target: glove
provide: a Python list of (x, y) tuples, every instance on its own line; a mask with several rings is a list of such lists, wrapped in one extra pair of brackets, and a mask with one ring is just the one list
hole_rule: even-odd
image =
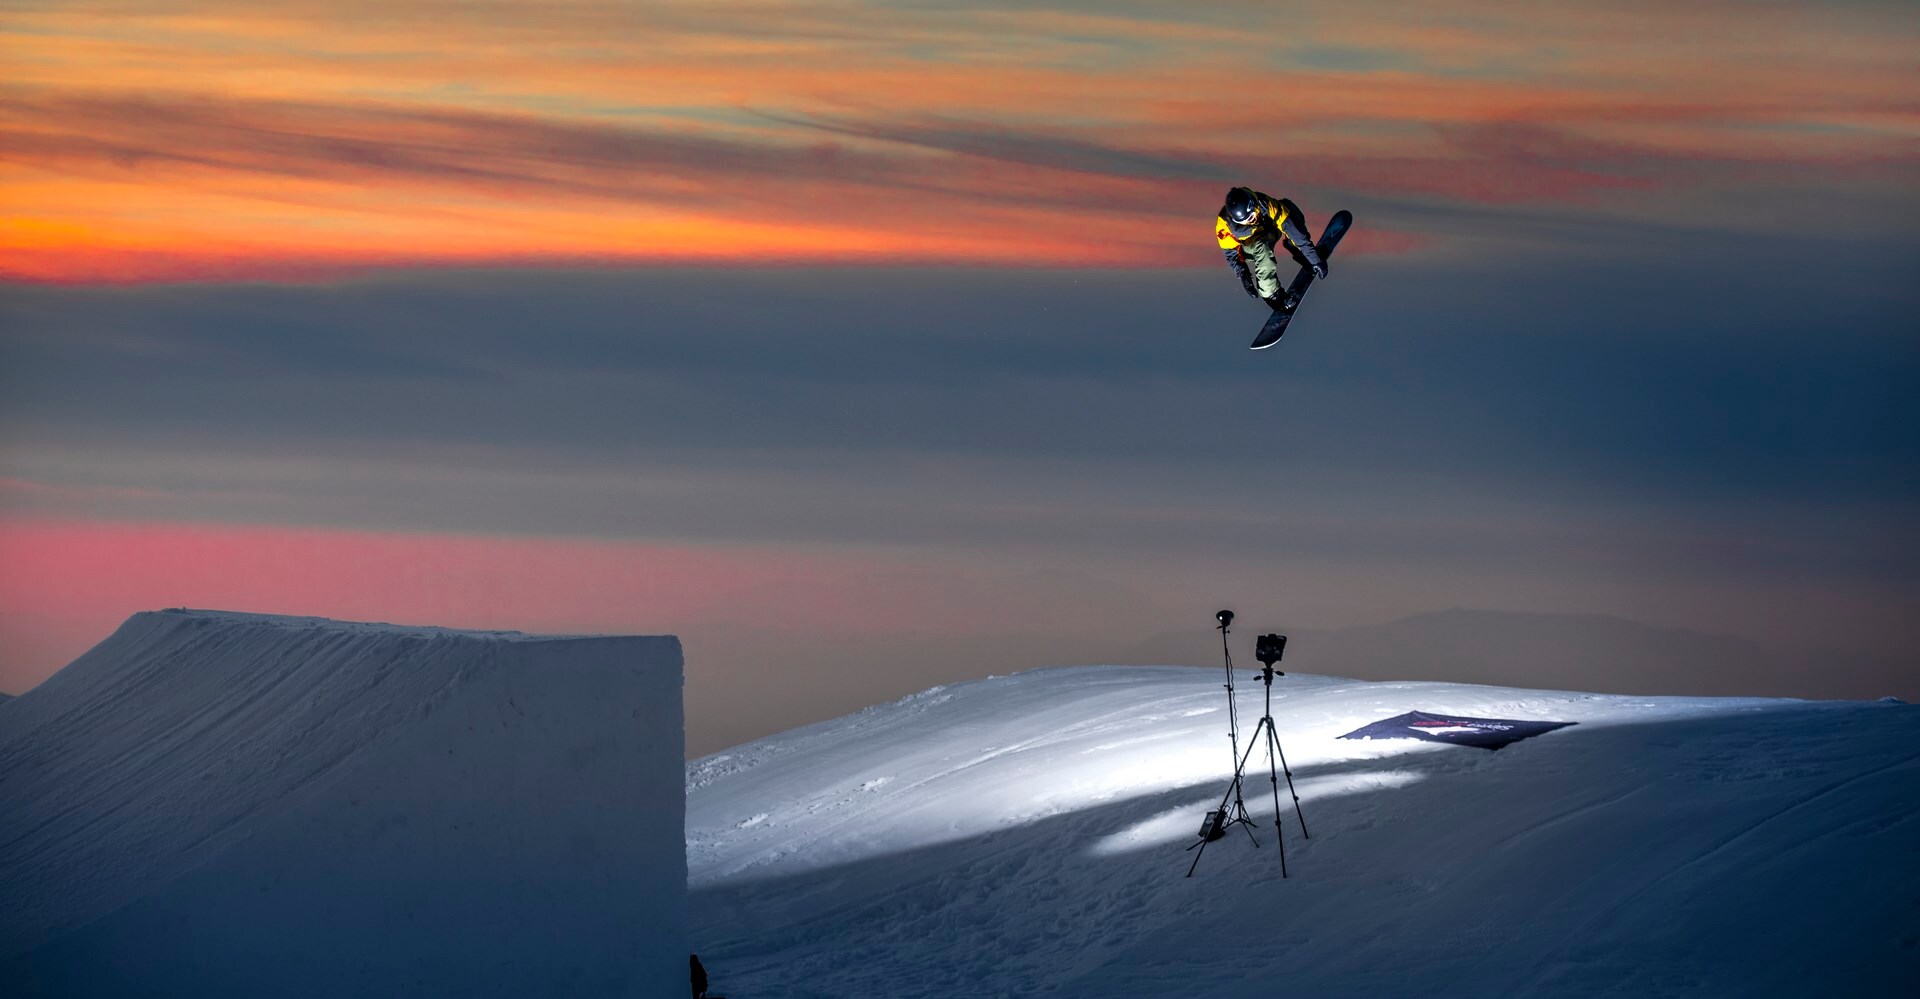
[(1281, 228), (1284, 235), (1290, 243), (1300, 251), (1304, 261), (1314, 272), (1317, 278), (1324, 278), (1327, 273), (1327, 267), (1308, 234), (1289, 217), (1282, 221)]
[(1240, 252), (1236, 249), (1223, 250), (1224, 256), (1237, 275), (1246, 293), (1251, 297), (1259, 297), (1254, 277), (1242, 258)]

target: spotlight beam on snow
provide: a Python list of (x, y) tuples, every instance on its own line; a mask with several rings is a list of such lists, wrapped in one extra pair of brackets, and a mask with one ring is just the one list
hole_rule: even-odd
[[(1095, 841), (1086, 851), (1092, 857), (1108, 857), (1191, 841), (1195, 836), (1203, 814), (1218, 805), (1218, 796), (1214, 795), (1169, 809)], [(1426, 779), (1424, 774), (1408, 770), (1390, 770), (1375, 773), (1345, 774), (1319, 778), (1296, 779), (1296, 786), (1304, 802), (1319, 802), (1338, 797), (1403, 787)], [(1247, 789), (1246, 802), (1263, 846), (1271, 846), (1272, 800), (1264, 789), (1257, 794), (1251, 780)], [(1288, 823), (1287, 835), (1298, 836), (1299, 828)]]

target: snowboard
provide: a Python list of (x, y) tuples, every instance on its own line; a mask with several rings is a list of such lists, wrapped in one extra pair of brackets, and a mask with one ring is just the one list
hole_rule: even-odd
[[(1292, 300), (1292, 308), (1275, 310), (1251, 345), (1249, 349), (1263, 349), (1278, 343), (1285, 333), (1306, 292), (1315, 280), (1313, 269), (1302, 267), (1287, 289), (1284, 300)], [(1352, 216), (1348, 210), (1341, 210), (1332, 216), (1321, 234), (1313, 243), (1324, 261), (1329, 261), (1332, 254), (1351, 224)]]

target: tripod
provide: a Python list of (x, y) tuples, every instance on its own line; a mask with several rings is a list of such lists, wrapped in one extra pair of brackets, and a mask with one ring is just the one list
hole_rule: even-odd
[[(1271, 689), (1274, 676), (1285, 674), (1274, 667), (1283, 652), (1285, 639), (1274, 634), (1260, 637), (1256, 655), (1262, 661), (1262, 677), (1265, 688), (1265, 713), (1258, 723), (1245, 752), (1237, 758), (1233, 776), (1218, 808), (1209, 814), (1200, 834), (1200, 841), (1187, 848), (1198, 851), (1187, 876), (1191, 878), (1208, 843), (1223, 837), (1232, 825), (1246, 825), (1247, 833), (1255, 846), (1259, 845), (1252, 832), (1253, 822), (1245, 807), (1243, 796), (1243, 780), (1245, 768), (1257, 745), (1263, 741), (1266, 745), (1275, 811), (1276, 841), (1283, 877), (1288, 877), (1278, 795), (1279, 775), (1285, 775), (1302, 829), (1303, 838), (1310, 838), (1300, 804), (1271, 713)], [(1228, 687), (1231, 695), (1231, 678)]]

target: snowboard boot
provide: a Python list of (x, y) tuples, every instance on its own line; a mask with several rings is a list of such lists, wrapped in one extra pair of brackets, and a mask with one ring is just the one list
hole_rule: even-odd
[(1262, 300), (1276, 312), (1290, 312), (1298, 303), (1299, 299), (1289, 296), (1288, 289), (1283, 287), (1272, 295)]

